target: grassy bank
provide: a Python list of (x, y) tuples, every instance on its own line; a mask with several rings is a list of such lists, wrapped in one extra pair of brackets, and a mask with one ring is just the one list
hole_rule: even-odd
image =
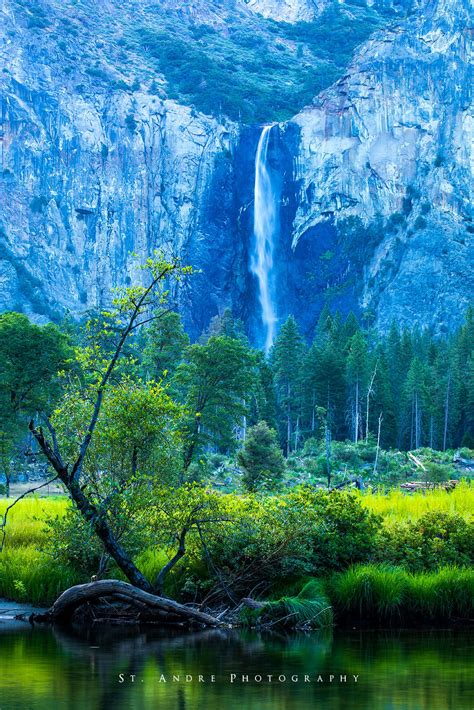
[(385, 493), (379, 492), (372, 494), (361, 493), (361, 500), (368, 509), (377, 514), (382, 515), (385, 524), (396, 524), (419, 518), (425, 513), (434, 511), (460, 515), (467, 519), (471, 518), (474, 507), (474, 486), (466, 481), (461, 481), (453, 491), (447, 492), (442, 488), (408, 494), (398, 489), (392, 489)]
[[(304, 586), (299, 574), (289, 582), (283, 576), (277, 593), (274, 587), (269, 596), (278, 599), (264, 611), (270, 623), (280, 616), (286, 616), (303, 624), (328, 625), (333, 613), (337, 621), (346, 619), (363, 620), (376, 623), (431, 622), (473, 618), (472, 601), (474, 597), (474, 572), (466, 567), (470, 555), (459, 556), (469, 530), (459, 530), (455, 525), (448, 536), (444, 528), (453, 522), (445, 519), (430, 521), (430, 531), (423, 517), (427, 514), (455, 515), (466, 528), (464, 521), (470, 521), (474, 507), (474, 487), (462, 482), (453, 492), (438, 490), (408, 494), (393, 489), (386, 494), (357, 494), (364, 507), (382, 517), (380, 527), (377, 531), (378, 546), (365, 560), (371, 564), (353, 564), (348, 570), (346, 561), (335, 574), (329, 569), (309, 573)], [(69, 585), (88, 581), (91, 573), (80, 572), (72, 566), (55, 560), (49, 552), (46, 520), (64, 515), (69, 503), (65, 497), (24, 499), (10, 512), (4, 549), (0, 554), (0, 597), (37, 604), (49, 604)], [(167, 593), (178, 599), (191, 579), (206, 582), (209, 577), (206, 561), (194, 549), (179, 563), (170, 577)], [(164, 550), (157, 548), (143, 550), (136, 561), (149, 579), (153, 579), (169, 558)], [(224, 496), (239, 507), (243, 498)], [(283, 494), (275, 500), (288, 511)], [(3, 499), (0, 503), (0, 515), (5, 509), (7, 502)], [(344, 532), (337, 543), (344, 546)], [(319, 582), (308, 577), (320, 577)]]
[(420, 623), (462, 621), (472, 620), (474, 612), (474, 570), (451, 567), (443, 567), (433, 572), (412, 574), (399, 567), (389, 567), (382, 565), (358, 565), (329, 579), (326, 585), (326, 590), (335, 614), (339, 620), (360, 621), (379, 624)]
[[(64, 565), (60, 565), (46, 553), (47, 545), (47, 536), (45, 523), (47, 519), (63, 515), (69, 503), (65, 497), (53, 497), (49, 498), (31, 498), (22, 500), (9, 512), (4, 549), (0, 554), (0, 596), (17, 601), (38, 604), (49, 604), (67, 587), (85, 580), (73, 569)], [(0, 505), (0, 515), (3, 514), (8, 502), (1, 500)]]
[(244, 624), (266, 627), (279, 626), (306, 628), (326, 628), (335, 624), (367, 624), (388, 626), (406, 624), (412, 626), (418, 625), (472, 621), (474, 613), (474, 570), (451, 567), (442, 567), (434, 572), (413, 574), (399, 567), (371, 564), (367, 565), (356, 565), (345, 571), (320, 580), (314, 579), (306, 580), (298, 593), (269, 602), (261, 609), (244, 609), (241, 616)]

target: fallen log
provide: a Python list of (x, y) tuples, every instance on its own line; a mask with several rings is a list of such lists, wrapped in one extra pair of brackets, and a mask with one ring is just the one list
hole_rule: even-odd
[(114, 602), (134, 607), (141, 613), (145, 609), (148, 617), (156, 615), (157, 620), (163, 620), (167, 618), (177, 623), (197, 624), (208, 627), (224, 627), (229, 625), (220, 619), (191, 607), (183, 605), (173, 600), (151, 594), (121, 580), (98, 580), (90, 583), (74, 586), (63, 592), (50, 609), (44, 614), (32, 615), (31, 621), (68, 621), (80, 607), (94, 602), (98, 603), (105, 598)]

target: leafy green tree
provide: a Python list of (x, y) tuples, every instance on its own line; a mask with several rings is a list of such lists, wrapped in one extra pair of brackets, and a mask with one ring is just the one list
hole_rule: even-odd
[(51, 324), (41, 327), (30, 322), (26, 315), (10, 312), (0, 315), (0, 464), (5, 481), (5, 492), (8, 497), (15, 465), (12, 460), (25, 436), (25, 419), (38, 411), (46, 411), (50, 412), (60, 391), (60, 381), (59, 372), (69, 367), (73, 353), (66, 336), (55, 326)]
[(278, 444), (276, 432), (268, 427), (267, 422), (261, 421), (250, 429), (243, 447), (238, 453), (238, 462), (244, 473), (243, 482), (247, 490), (251, 492), (264, 488), (270, 490), (278, 485), (285, 471), (285, 461)]
[[(114, 507), (107, 495), (103, 497), (97, 491), (101, 482), (101, 471), (96, 471), (90, 482), (87, 475), (89, 451), (93, 452), (95, 437), (108, 391), (113, 384), (118, 365), (129, 337), (149, 319), (149, 315), (163, 308), (167, 302), (170, 279), (179, 280), (192, 271), (187, 267), (182, 268), (178, 260), (168, 261), (158, 252), (154, 257), (150, 257), (142, 268), (145, 272), (144, 285), (117, 290), (110, 309), (88, 323), (89, 343), (81, 352), (83, 368), (88, 363), (90, 367), (84, 382), (85, 392), (83, 397), (91, 402), (91, 407), (87, 406), (73, 446), (64, 450), (52, 422), (46, 419), (48, 434), (32, 420), (29, 426), (31, 432), (58, 478), (65, 487), (77, 510), (84, 525), (96, 535), (104, 549), (131, 583), (143, 590), (152, 593), (153, 587), (133, 560), (134, 550), (119, 538), (121, 526), (128, 526), (129, 531), (134, 528), (140, 512), (146, 509), (146, 503), (152, 491), (152, 485), (139, 486), (145, 497), (135, 508), (136, 496), (133, 486), (128, 488), (132, 493), (133, 506), (129, 506), (127, 492), (122, 492), (111, 476), (112, 499), (116, 494), (119, 504)], [(133, 448), (127, 447), (128, 454), (133, 460)], [(118, 509), (121, 514), (118, 522), (114, 514)], [(2, 528), (7, 523), (4, 517)]]
[[(166, 483), (171, 484), (177, 480), (181, 462), (182, 437), (180, 428), (185, 411), (170, 398), (166, 387), (152, 381), (144, 383), (125, 377), (117, 383), (112, 384), (105, 393), (102, 408), (96, 424), (94, 439), (88, 449), (83, 465), (84, 488), (97, 503), (107, 496), (110, 503), (111, 490), (118, 491), (122, 495), (128, 487), (137, 487), (137, 478), (153, 480), (154, 485)], [(64, 393), (60, 404), (53, 413), (52, 420), (62, 452), (69, 456), (77, 449), (83, 435), (84, 422), (92, 413), (92, 403), (87, 390), (75, 381)]]
[(239, 340), (225, 336), (211, 336), (205, 345), (193, 344), (185, 350), (185, 362), (179, 366), (176, 375), (176, 382), (181, 391), (183, 399), (189, 414), (185, 427), (186, 443), (184, 453), (184, 472), (188, 470), (195, 454), (206, 444), (212, 444), (222, 449), (229, 449), (235, 445), (232, 434), (234, 427), (240, 425), (243, 417), (248, 414), (248, 406), (255, 383), (255, 358), (249, 347)]
[(143, 352), (142, 369), (148, 379), (159, 380), (165, 372), (173, 373), (182, 360), (184, 351), (189, 344), (189, 336), (185, 333), (179, 313), (174, 312), (163, 312), (148, 328), (145, 335), (145, 346)]
[(41, 327), (34, 324), (23, 314), (10, 312), (0, 315), (0, 395), (3, 395), (3, 404), (8, 404), (7, 416), (26, 414), (31, 414), (36, 411), (50, 408), (59, 392), (60, 381), (58, 377), (59, 371), (67, 367), (72, 356), (72, 351), (68, 344), (68, 340), (55, 325), (49, 324)]

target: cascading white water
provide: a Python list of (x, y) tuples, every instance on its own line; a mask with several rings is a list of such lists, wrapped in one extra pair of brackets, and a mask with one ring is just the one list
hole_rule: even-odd
[(267, 152), (272, 125), (264, 126), (258, 143), (255, 162), (254, 207), (254, 242), (251, 263), (251, 271), (257, 277), (259, 290), (259, 298), (261, 309), (261, 315), (265, 331), (265, 351), (268, 352), (274, 340), (277, 318), (272, 296), (271, 277), (271, 272), (273, 265), (273, 253), (274, 239), (278, 221), (278, 208), (277, 199), (273, 190), (271, 178), (267, 163)]

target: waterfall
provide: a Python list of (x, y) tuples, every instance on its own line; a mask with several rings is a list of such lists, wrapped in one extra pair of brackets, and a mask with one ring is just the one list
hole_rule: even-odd
[(258, 144), (255, 163), (254, 204), (254, 241), (251, 262), (251, 271), (257, 277), (262, 320), (265, 334), (265, 351), (268, 352), (274, 340), (277, 318), (272, 296), (271, 273), (273, 262), (273, 254), (274, 238), (278, 223), (278, 206), (277, 199), (273, 191), (271, 178), (267, 163), (267, 153), (272, 124), (263, 127)]

